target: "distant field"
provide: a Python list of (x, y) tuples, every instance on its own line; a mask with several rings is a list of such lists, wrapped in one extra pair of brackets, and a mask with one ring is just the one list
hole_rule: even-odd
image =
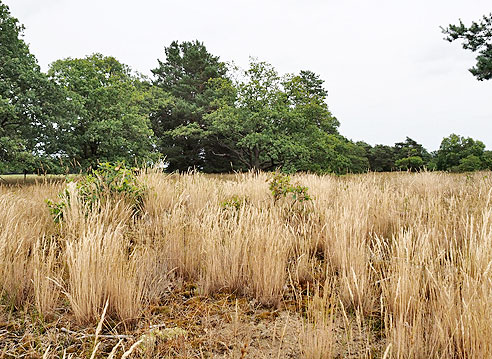
[(15, 174), (11, 175), (0, 175), (0, 185), (3, 184), (13, 185), (18, 184), (33, 184), (46, 182), (50, 183), (51, 182), (57, 182), (64, 181), (67, 177), (64, 175), (34, 175), (30, 174), (26, 176), (22, 174)]
[[(7, 175), (0, 175), (0, 185), (30, 185), (40, 183), (46, 183), (61, 182), (66, 180), (67, 176), (65, 175), (42, 175), (28, 174), (25, 178), (23, 174), (11, 174)], [(206, 177), (221, 180), (225, 180), (234, 179), (236, 175), (234, 174), (202, 174)], [(77, 175), (70, 174), (67, 178), (73, 178)], [(174, 174), (169, 176), (179, 176)]]
[[(55, 199), (64, 186), (59, 175), (45, 182), (35, 176), (28, 176), (33, 186), (0, 186), (0, 345), (2, 357), (120, 357), (126, 352), (134, 358), (492, 358), (492, 177), (488, 171), (469, 174), (414, 173), (369, 174), (346, 176), (293, 175), (291, 182), (298, 190), (274, 197), (268, 187), (273, 174), (202, 175), (148, 174), (139, 177), (149, 190), (141, 212), (136, 216), (122, 199), (95, 204), (90, 212), (80, 206), (72, 185), (71, 208), (65, 208), (62, 224), (53, 222), (44, 200)], [(311, 198), (302, 202), (298, 200), (305, 189)], [(22, 181), (24, 176), (12, 176), (9, 181)]]

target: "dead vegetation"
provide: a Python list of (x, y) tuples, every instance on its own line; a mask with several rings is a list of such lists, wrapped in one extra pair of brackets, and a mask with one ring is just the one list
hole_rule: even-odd
[(123, 200), (107, 201), (87, 214), (74, 198), (59, 224), (52, 220), (44, 199), (56, 199), (63, 183), (42, 183), (24, 187), (0, 186), (0, 358), (121, 358), (381, 358), (484, 358), (492, 356), (492, 320), (487, 311), (492, 303), (492, 211), (490, 174), (456, 175), (437, 173), (369, 174), (345, 177), (305, 175), (294, 176), (293, 180), (307, 187), (312, 200), (294, 203), (287, 197), (274, 200), (268, 188), (269, 174), (243, 174), (218, 176), (148, 173), (140, 177), (149, 190), (142, 215), (135, 217)]

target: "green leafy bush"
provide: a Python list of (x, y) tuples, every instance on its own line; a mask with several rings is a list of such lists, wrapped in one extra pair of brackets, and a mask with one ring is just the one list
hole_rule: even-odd
[(236, 195), (233, 195), (233, 196), (225, 200), (220, 203), (221, 208), (225, 210), (230, 209), (239, 210), (241, 207), (246, 201), (247, 200)]
[(296, 203), (300, 203), (312, 200), (308, 193), (308, 187), (297, 184), (291, 184), (291, 178), (287, 175), (276, 171), (269, 183), (269, 188), (276, 203), (280, 198), (285, 198), (288, 194), (292, 194), (292, 200)]
[(129, 203), (135, 214), (141, 211), (143, 204), (146, 188), (138, 182), (136, 169), (127, 167), (122, 163), (115, 164), (105, 163), (100, 163), (97, 169), (80, 179), (74, 182), (70, 182), (64, 190), (58, 197), (61, 199), (57, 202), (47, 200), (46, 202), (53, 217), (56, 222), (60, 221), (63, 217), (64, 210), (71, 205), (71, 196), (75, 195), (86, 211), (92, 211), (95, 205), (103, 203), (112, 198), (120, 198)]
[(46, 203), (52, 216), (54, 220), (54, 221), (58, 223), (63, 217), (63, 212), (65, 208), (69, 205), (70, 199), (69, 194), (67, 189), (65, 189), (65, 190), (57, 196), (61, 199), (60, 200), (59, 202), (55, 202), (48, 199), (47, 198)]

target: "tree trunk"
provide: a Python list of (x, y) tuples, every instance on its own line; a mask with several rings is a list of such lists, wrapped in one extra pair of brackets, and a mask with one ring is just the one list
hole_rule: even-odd
[(255, 172), (259, 172), (261, 170), (260, 157), (260, 151), (258, 147), (259, 146), (255, 146), (253, 150), (253, 161), (252, 166), (253, 164), (253, 169)]

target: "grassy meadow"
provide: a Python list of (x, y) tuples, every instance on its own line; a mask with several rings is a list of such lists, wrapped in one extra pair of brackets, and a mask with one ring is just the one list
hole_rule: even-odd
[[(63, 175), (38, 175), (28, 174), (25, 176), (22, 174), (12, 174), (10, 175), (0, 175), (0, 185), (28, 185), (46, 183), (46, 182), (51, 183), (63, 181), (67, 178)], [(74, 177), (71, 174), (70, 177)]]
[(44, 200), (55, 199), (65, 186), (63, 182), (42, 181), (26, 186), (0, 184), (0, 358), (327, 358), (492, 358), (492, 204), (491, 200), (492, 180), (490, 173), (456, 174), (421, 172), (340, 176), (294, 175), (290, 181), (307, 187), (311, 200), (299, 202), (289, 196), (275, 200), (269, 190), (270, 173), (211, 176), (195, 173), (185, 175), (150, 173), (139, 176), (148, 189), (142, 213), (135, 217), (124, 201), (107, 201), (86, 215), (74, 196), (60, 223), (54, 223)]

